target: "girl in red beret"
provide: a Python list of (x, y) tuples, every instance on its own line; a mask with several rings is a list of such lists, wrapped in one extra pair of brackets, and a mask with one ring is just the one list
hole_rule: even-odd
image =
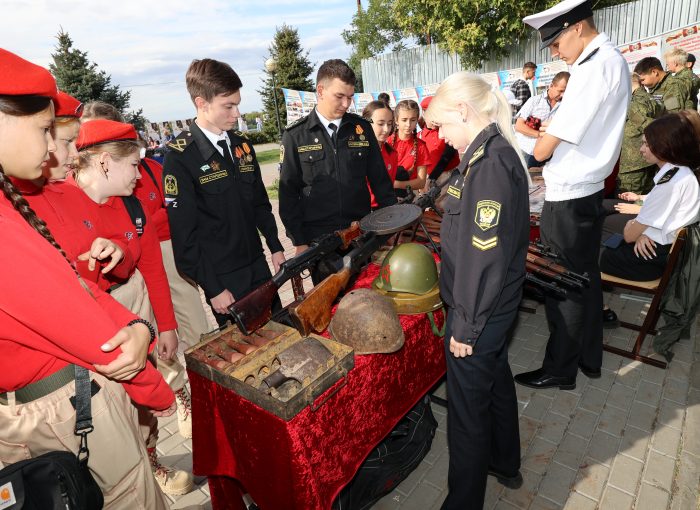
[(98, 236), (98, 218), (92, 209), (90, 199), (78, 189), (65, 181), (67, 175), (73, 168), (78, 155), (75, 143), (79, 132), (80, 124), (79, 119), (83, 104), (64, 92), (59, 92), (54, 101), (56, 115), (53, 133), (56, 149), (42, 167), (42, 176), (31, 181), (13, 178), (13, 182), (36, 213), (46, 224), (82, 277), (97, 282), (99, 271), (107, 273), (113, 270), (118, 277), (128, 277), (122, 270), (133, 266), (132, 262), (121, 263), (124, 256), (125, 246), (119, 239), (106, 239)]
[(395, 107), (396, 133), (389, 138), (390, 145), (397, 151), (399, 168), (394, 183), (395, 192), (398, 197), (405, 197), (408, 185), (414, 190), (422, 190), (426, 184), (427, 168), (429, 157), (428, 148), (424, 141), (418, 138), (416, 134), (416, 128), (420, 112), (418, 104), (412, 100), (402, 100)]
[[(157, 367), (176, 394), (178, 403), (185, 400), (189, 406), (189, 397), (186, 393), (183, 368), (176, 358), (178, 340), (176, 332), (177, 326), (168, 282), (164, 267), (155, 225), (150, 215), (133, 194), (137, 181), (142, 177), (139, 171), (141, 143), (132, 125), (104, 119), (98, 119), (82, 123), (76, 144), (79, 151), (79, 157), (74, 173), (74, 182), (91, 199), (92, 208), (99, 217), (98, 226), (100, 236), (107, 238), (121, 237), (129, 257), (136, 264), (130, 268), (126, 278), (120, 278), (112, 272), (99, 275), (99, 285), (109, 285), (108, 292), (128, 309), (147, 320), (155, 319), (159, 332)], [(158, 423), (147, 413), (142, 412), (145, 438), (154, 474), (163, 491), (171, 495), (181, 495), (192, 491), (193, 481), (190, 473), (161, 465), (157, 458)]]
[(41, 178), (43, 165), (57, 149), (52, 134), (54, 113), (52, 99), (56, 94), (56, 84), (49, 72), (0, 48), (0, 244), (0, 280), (2, 284), (0, 295), (0, 361), (0, 467), (57, 450), (79, 451), (80, 436), (73, 435), (77, 414), (69, 399), (74, 395), (74, 364), (89, 369), (93, 381), (91, 402), (93, 431), (86, 436), (90, 450), (88, 465), (104, 494), (104, 508), (168, 508), (158, 485), (149, 480), (147, 454), (139, 435), (136, 416), (131, 400), (150, 408), (163, 410), (158, 415), (165, 416), (174, 413), (174, 396), (158, 372), (144, 361), (152, 337), (150, 325), (129, 312), (90, 282), (81, 280), (44, 223), (16, 190), (8, 177), (30, 180)]

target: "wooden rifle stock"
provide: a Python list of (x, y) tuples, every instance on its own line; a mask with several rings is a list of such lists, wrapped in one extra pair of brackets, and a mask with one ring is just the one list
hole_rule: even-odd
[(297, 330), (305, 337), (313, 331), (319, 333), (326, 329), (331, 319), (331, 310), (333, 303), (339, 294), (347, 286), (353, 271), (348, 267), (343, 267), (340, 271), (329, 276), (307, 293), (303, 300), (297, 300), (289, 306), (288, 311)]
[(529, 252), (527, 254), (527, 261), (538, 266), (551, 270), (557, 274), (576, 282), (585, 283), (587, 286), (589, 283), (589, 277), (573, 272), (558, 264), (545, 258), (537, 256), (533, 253)]
[(308, 250), (295, 257), (283, 262), (280, 271), (267, 282), (247, 294), (232, 304), (228, 309), (239, 329), (245, 335), (249, 335), (267, 323), (272, 316), (271, 307), (278, 290), (287, 281), (295, 277), (305, 270), (311, 268), (320, 260), (327, 256), (338, 248), (347, 249), (352, 241), (360, 235), (360, 224), (356, 220), (348, 228), (320, 237), (312, 243)]
[(528, 260), (526, 263), (526, 269), (530, 272), (539, 275), (544, 276), (557, 282), (570, 287), (578, 288), (582, 288), (583, 284), (576, 280), (568, 278), (553, 271), (537, 265), (533, 263)]

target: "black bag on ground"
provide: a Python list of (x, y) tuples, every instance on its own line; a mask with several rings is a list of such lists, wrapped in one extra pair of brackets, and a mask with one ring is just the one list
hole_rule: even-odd
[(80, 447), (77, 455), (68, 451), (51, 451), (37, 457), (13, 463), (0, 470), (0, 508), (7, 508), (13, 510), (99, 510), (103, 508), (104, 500), (101, 490), (88, 468), (89, 453), (87, 441), (87, 436), (93, 429), (91, 411), (92, 388), (87, 369), (75, 365), (75, 395), (73, 403), (76, 410), (76, 422), (74, 433), (81, 437)]
[(369, 454), (353, 479), (340, 493), (333, 504), (333, 510), (365, 510), (391, 491), (417, 467), (429, 451), (438, 424), (431, 409), (429, 396), (425, 396), (398, 424), (386, 438)]

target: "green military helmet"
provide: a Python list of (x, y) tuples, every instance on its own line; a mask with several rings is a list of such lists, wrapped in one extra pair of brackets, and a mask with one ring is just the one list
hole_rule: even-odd
[(378, 289), (391, 292), (402, 292), (420, 295), (425, 294), (432, 290), (438, 282), (438, 270), (434, 259), (429, 249), (425, 245), (414, 243), (403, 243), (396, 246), (389, 251), (382, 262), (379, 275), (373, 282), (373, 286)]

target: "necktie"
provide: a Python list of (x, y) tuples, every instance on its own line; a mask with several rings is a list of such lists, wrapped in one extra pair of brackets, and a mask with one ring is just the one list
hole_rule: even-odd
[(230, 165), (230, 169), (232, 172), (235, 168), (235, 166), (226, 140), (220, 140), (216, 143), (223, 149), (224, 157), (224, 161), (225, 159), (226, 163)]
[(337, 143), (337, 130), (338, 128), (336, 124), (330, 122), (329, 127), (332, 130), (331, 139), (333, 146), (336, 147)]

